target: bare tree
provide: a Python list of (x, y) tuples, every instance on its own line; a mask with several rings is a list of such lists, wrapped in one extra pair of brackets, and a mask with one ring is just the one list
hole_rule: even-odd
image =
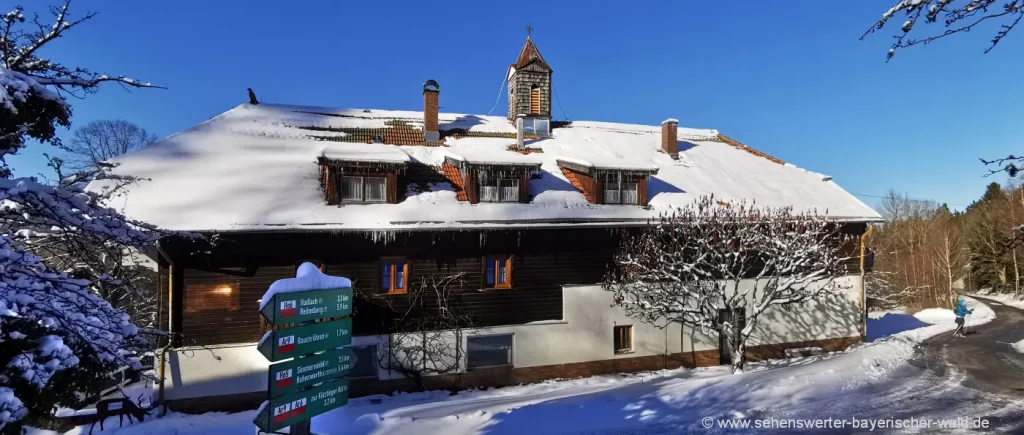
[[(861, 36), (862, 40), (870, 33), (883, 29), (890, 19), (901, 13), (905, 15), (906, 19), (894, 36), (894, 41), (887, 55), (887, 59), (891, 59), (899, 49), (926, 44), (951, 35), (967, 32), (987, 21), (999, 22), (1000, 26), (984, 53), (991, 51), (1024, 17), (1024, 1), (1020, 0), (899, 0), (888, 10), (883, 13), (880, 19)], [(913, 37), (916, 28), (924, 27), (933, 28), (939, 27), (938, 23), (942, 24), (941, 30), (932, 32), (922, 37)]]
[(103, 167), (108, 160), (149, 144), (157, 140), (156, 136), (135, 124), (128, 121), (119, 120), (103, 120), (90, 122), (83, 127), (76, 129), (69, 143), (64, 146), (65, 156), (62, 163), (70, 170), (77, 171)]
[(885, 270), (874, 270), (869, 274), (865, 274), (865, 288), (867, 303), (869, 310), (883, 310), (897, 308), (906, 306), (908, 302), (917, 298), (921, 289), (914, 287), (899, 287), (895, 283), (899, 281), (897, 278), (898, 273)]
[(69, 11), (71, 0), (64, 0), (60, 6), (51, 6), (49, 10), (52, 16), (52, 22), (43, 22), (38, 15), (27, 21), (23, 8), (17, 7), (5, 14), (0, 15), (0, 86), (4, 90), (0, 95), (0, 163), (8, 154), (13, 154), (23, 147), (27, 137), (59, 146), (61, 141), (55, 135), (57, 126), (70, 127), (71, 108), (65, 99), (68, 95), (80, 97), (96, 92), (102, 83), (117, 83), (125, 87), (154, 88), (160, 87), (124, 76), (100, 74), (79, 66), (66, 66), (56, 61), (38, 56), (40, 51), (50, 43), (64, 36), (68, 31), (95, 17), (96, 13), (88, 13), (73, 19)]
[(383, 369), (400, 374), (414, 383), (418, 389), (425, 389), (425, 377), (461, 372), (463, 358), (466, 354), (463, 344), (466, 336), (479, 332), (470, 316), (464, 312), (456, 289), (464, 284), (464, 272), (451, 275), (432, 274), (411, 285), (406, 294), (390, 295), (383, 298), (368, 298), (384, 306), (389, 314), (389, 325), (392, 329), (386, 351), (378, 353), (378, 365)]
[(929, 235), (931, 250), (932, 266), (939, 277), (938, 282), (933, 288), (937, 307), (951, 307), (957, 299), (957, 290), (954, 283), (962, 278), (967, 264), (967, 254), (962, 225), (956, 217), (950, 213), (948, 209), (940, 208), (931, 220)]
[(614, 267), (605, 280), (605, 288), (613, 292), (615, 304), (622, 307), (629, 316), (659, 326), (674, 323), (694, 326), (706, 334), (715, 331), (727, 338), (734, 372), (742, 372), (745, 362), (746, 341), (757, 327), (759, 316), (773, 308), (792, 308), (801, 303), (821, 297), (839, 289), (838, 277), (846, 273), (842, 248), (847, 239), (839, 231), (839, 224), (833, 219), (814, 213), (797, 213), (791, 208), (760, 208), (745, 203), (721, 204), (709, 197), (703, 197), (694, 204), (662, 216), (638, 235), (624, 238), (614, 261)]

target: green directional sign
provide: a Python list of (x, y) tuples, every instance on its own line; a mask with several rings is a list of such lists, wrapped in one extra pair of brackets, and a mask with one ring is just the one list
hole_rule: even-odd
[(306, 421), (316, 416), (346, 404), (348, 399), (348, 379), (340, 379), (327, 382), (316, 387), (265, 401), (259, 410), (253, 422), (261, 431), (270, 432), (292, 425)]
[(302, 323), (318, 319), (347, 316), (352, 315), (352, 288), (348, 288), (282, 293), (275, 294), (261, 309), (261, 315), (272, 325), (278, 325), (294, 323)]
[(291, 328), (268, 331), (260, 341), (257, 348), (269, 361), (274, 362), (290, 358), (303, 356), (317, 352), (349, 345), (352, 337), (352, 317), (347, 317), (342, 319), (327, 322), (313, 323), (298, 326)]
[(318, 354), (277, 363), (270, 366), (269, 370), (268, 395), (272, 398), (286, 395), (318, 383), (344, 376), (351, 372), (356, 362), (356, 357), (353, 351), (348, 347), (340, 349), (334, 349)]

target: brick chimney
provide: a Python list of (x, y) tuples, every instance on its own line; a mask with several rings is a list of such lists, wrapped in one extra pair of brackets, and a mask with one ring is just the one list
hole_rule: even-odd
[(438, 122), (439, 84), (434, 80), (429, 80), (423, 84), (424, 106), (424, 140), (428, 142), (435, 142), (440, 140)]
[(662, 122), (661, 129), (661, 150), (674, 158), (678, 156), (677, 132), (678, 126), (678, 120), (671, 118)]

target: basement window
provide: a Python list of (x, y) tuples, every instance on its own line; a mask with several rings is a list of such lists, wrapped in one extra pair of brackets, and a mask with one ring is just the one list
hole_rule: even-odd
[(633, 352), (633, 329), (632, 325), (622, 325), (618, 326), (614, 326), (614, 352), (617, 354), (629, 353)]
[(378, 364), (377, 345), (350, 346), (356, 358), (356, 362), (348, 377), (353, 379), (358, 378), (378, 378), (377, 370)]
[(355, 202), (384, 202), (386, 198), (386, 178), (379, 177), (341, 176), (341, 200), (346, 203)]
[(485, 258), (485, 280), (487, 288), (511, 288), (512, 278), (512, 256), (493, 256)]
[(513, 365), (513, 334), (505, 334), (501, 335), (477, 336), (467, 338), (467, 368), (471, 369), (475, 368), (501, 366), (509, 366)]

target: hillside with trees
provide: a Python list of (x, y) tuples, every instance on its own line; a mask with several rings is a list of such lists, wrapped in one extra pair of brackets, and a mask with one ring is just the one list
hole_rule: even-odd
[(913, 309), (933, 307), (951, 307), (958, 295), (985, 289), (1021, 296), (1024, 292), (1024, 250), (1021, 227), (1024, 222), (1024, 185), (1016, 181), (1003, 185), (993, 182), (987, 186), (982, 195), (963, 210), (953, 211), (947, 205), (925, 200), (913, 199), (892, 190), (876, 207), (886, 220), (873, 228), (870, 242), (876, 257), (874, 272), (868, 279), (869, 304), (876, 308), (903, 306)]

